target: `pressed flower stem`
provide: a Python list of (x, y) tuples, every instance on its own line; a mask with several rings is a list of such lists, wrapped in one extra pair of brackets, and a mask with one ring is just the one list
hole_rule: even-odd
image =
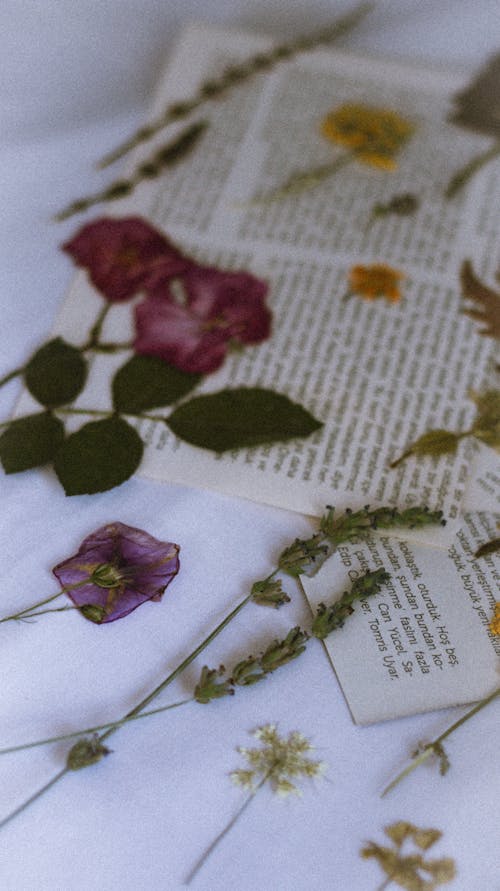
[[(187, 657), (147, 696), (121, 719), (106, 730), (99, 738), (100, 743), (130, 720), (134, 719), (183, 671), (191, 664), (194, 660), (221, 632), (252, 599), (252, 593), (245, 597)], [(1, 829), (43, 795), (70, 771), (69, 766), (60, 771), (46, 784), (0, 822)], [(277, 570), (272, 575), (276, 574)]]
[(424, 750), (413, 759), (382, 792), (381, 797), (383, 797), (393, 790), (400, 782), (421, 764), (425, 762), (434, 752), (436, 746), (440, 745), (449, 736), (456, 730), (500, 695), (500, 686), (488, 696), (482, 700), (455, 722), (446, 729), (443, 733), (430, 743), (425, 746)]
[(82, 352), (88, 349), (94, 348), (99, 342), (100, 337), (105, 319), (111, 307), (110, 303), (105, 303), (101, 309), (92, 328), (90, 329), (87, 344), (82, 348)]
[(84, 736), (113, 728), (118, 729), (126, 723), (148, 717), (150, 717), (195, 701), (192, 697), (161, 707), (145, 711), (133, 716), (115, 721), (111, 721), (76, 731), (34, 741), (30, 743), (7, 747), (0, 750), (0, 755), (10, 754), (34, 748)]
[[(124, 716), (121, 723), (133, 718), (141, 712), (196, 659), (199, 654), (208, 646), (246, 605), (251, 599), (253, 595), (250, 594), (245, 597), (201, 643), (173, 671), (147, 696), (136, 706)], [(109, 737), (117, 728), (111, 728), (100, 737), (101, 741)]]
[(264, 205), (290, 196), (320, 184), (325, 179), (334, 174), (346, 164), (355, 160), (355, 153), (348, 153), (341, 156), (334, 161), (328, 164), (322, 165), (310, 171), (300, 172), (291, 176), (284, 185), (271, 193), (258, 196), (244, 203), (243, 206)]
[[(33, 610), (39, 610), (37, 609), (53, 601), (64, 594), (81, 587), (89, 583), (90, 577), (79, 582), (69, 586), (64, 587), (58, 592), (12, 615), (0, 619), (0, 624), (8, 621), (19, 620), (26, 618), (30, 618)], [(43, 612), (55, 611), (53, 610), (47, 610)], [(41, 613), (35, 613), (36, 616)], [(69, 609), (73, 607), (65, 607)]]
[(491, 148), (484, 153), (477, 156), (463, 168), (454, 175), (450, 181), (445, 191), (445, 197), (449, 199), (453, 198), (481, 168), (496, 157), (500, 155), (500, 142), (496, 142)]
[(0, 387), (7, 383), (11, 380), (20, 375), (24, 373), (25, 369), (25, 365), (10, 372), (0, 379)]
[(70, 767), (65, 767), (51, 778), (46, 784), (35, 792), (31, 797), (26, 800), (17, 808), (0, 821), (0, 829), (4, 828), (9, 823), (19, 815), (51, 788), (70, 771)]
[(247, 808), (259, 790), (269, 778), (271, 771), (268, 771), (261, 779), (256, 787), (249, 795), (222, 831), (218, 834), (199, 859), (186, 878), (184, 884), (189, 885), (207, 860), (221, 841), (223, 840), (233, 827), (239, 818)]

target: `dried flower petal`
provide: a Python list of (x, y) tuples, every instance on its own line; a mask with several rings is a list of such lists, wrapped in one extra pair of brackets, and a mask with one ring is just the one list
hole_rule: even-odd
[(62, 246), (63, 250), (70, 254), (76, 264), (86, 269), (92, 283), (109, 302), (118, 302), (130, 299), (140, 291), (155, 287), (187, 271), (192, 263), (158, 231), (140, 217), (130, 217), (119, 219), (104, 217), (82, 227), (74, 237)]
[[(76, 606), (86, 608), (82, 611), (86, 617), (99, 624), (107, 623), (123, 617), (147, 601), (160, 601), (164, 591), (179, 570), (178, 545), (160, 541), (143, 531), (117, 522), (102, 527), (86, 538), (75, 555), (57, 565), (53, 571), (63, 588), (78, 585), (88, 579), (88, 583), (66, 592)], [(94, 616), (89, 609), (90, 606), (102, 608), (103, 617), (96, 611)]]
[(395, 156), (414, 132), (414, 125), (395, 112), (387, 109), (374, 108), (363, 104), (347, 103), (329, 113), (322, 121), (322, 134), (328, 139), (353, 151), (358, 159), (368, 165), (391, 171), (397, 167)]
[(378, 263), (370, 265), (355, 265), (349, 272), (349, 293), (354, 293), (369, 301), (384, 298), (391, 303), (397, 303), (401, 298), (399, 282), (404, 278), (404, 274), (385, 264)]
[(215, 268), (193, 266), (182, 278), (181, 285), (185, 294), (185, 303), (177, 303), (173, 289), (166, 287), (150, 290), (151, 297), (136, 307), (136, 336), (134, 348), (140, 354), (157, 356), (182, 371), (205, 374), (216, 371), (222, 364), (231, 341), (242, 344), (257, 344), (269, 337), (272, 316), (265, 304), (268, 288), (266, 283), (245, 272), (222, 271)]
[(500, 635), (500, 602), (495, 603), (495, 610), (494, 615), (489, 624), (489, 629), (491, 633), (495, 636)]

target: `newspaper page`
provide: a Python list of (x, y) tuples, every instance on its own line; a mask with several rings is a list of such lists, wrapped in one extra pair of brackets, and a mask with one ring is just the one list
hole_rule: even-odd
[(311, 606), (335, 600), (339, 593), (350, 588), (353, 580), (368, 571), (382, 567), (390, 574), (390, 580), (376, 597), (360, 600), (341, 633), (330, 635), (325, 644), (355, 722), (362, 724), (479, 700), (492, 692), (499, 684), (500, 637), (493, 635), (488, 628), (496, 601), (500, 601), (500, 564), (495, 554), (476, 558), (475, 553), (480, 545), (498, 536), (496, 522), (500, 516), (483, 512), (466, 514), (451, 546), (447, 552), (376, 534), (367, 542), (342, 545), (314, 578), (303, 581)]
[[(449, 521), (444, 532), (420, 532), (422, 539), (435, 545), (449, 541), (459, 514), (476, 445), (463, 438), (456, 454), (433, 458), (410, 458), (393, 470), (389, 466), (419, 435), (434, 427), (466, 431), (475, 413), (468, 393), (491, 385), (493, 340), (479, 336), (477, 325), (460, 311), (459, 267), (469, 257), (479, 275), (491, 276), (500, 264), (500, 246), (492, 225), (500, 191), (500, 169), (493, 163), (452, 200), (443, 199), (449, 177), (487, 144), (486, 139), (446, 123), (451, 97), (464, 83), (463, 75), (358, 57), (333, 49), (302, 54), (242, 83), (200, 112), (211, 124), (192, 156), (160, 178), (140, 185), (132, 197), (114, 202), (103, 212), (118, 216), (141, 214), (200, 262), (228, 269), (245, 270), (269, 282), (273, 325), (269, 341), (231, 353), (221, 369), (205, 377), (197, 393), (212, 393), (227, 387), (265, 387), (305, 407), (323, 426), (307, 438), (215, 454), (178, 440), (163, 423), (132, 420), (148, 445), (140, 471), (157, 479), (211, 488), (318, 517), (327, 502), (338, 507), (423, 504), (442, 509)], [(290, 175), (330, 162), (336, 149), (322, 137), (319, 124), (324, 114), (347, 101), (393, 109), (415, 125), (415, 132), (399, 157), (397, 170), (388, 173), (354, 161), (319, 185), (272, 202), (254, 200), (279, 188)], [(266, 39), (194, 25), (185, 32), (158, 92), (152, 119), (171, 101), (188, 98), (205, 78), (218, 74), (229, 64), (271, 44)], [(349, 271), (355, 264), (387, 263), (405, 274), (399, 303), (347, 296)], [(57, 331), (72, 340), (92, 325), (102, 303), (83, 273), (78, 275), (59, 319)], [(88, 387), (77, 404), (109, 406), (109, 368), (124, 362), (122, 356), (95, 356)], [(373, 205), (409, 191), (419, 199), (418, 211), (409, 217), (393, 215), (371, 220)], [(132, 305), (115, 305), (105, 321), (104, 336), (116, 340), (132, 338)], [(128, 162), (130, 170), (152, 153), (151, 144), (136, 151)]]

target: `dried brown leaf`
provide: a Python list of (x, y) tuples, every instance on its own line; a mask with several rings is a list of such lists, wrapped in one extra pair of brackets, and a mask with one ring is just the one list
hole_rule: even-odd
[(476, 304), (477, 308), (463, 309), (463, 313), (486, 327), (479, 330), (481, 335), (500, 339), (500, 294), (483, 284), (474, 273), (471, 262), (467, 260), (461, 266), (460, 278), (463, 298)]

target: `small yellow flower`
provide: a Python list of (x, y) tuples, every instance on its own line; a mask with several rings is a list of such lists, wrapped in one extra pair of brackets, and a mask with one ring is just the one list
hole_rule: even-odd
[(327, 139), (352, 150), (360, 161), (371, 166), (390, 171), (396, 169), (395, 156), (414, 132), (414, 125), (392, 110), (371, 107), (363, 104), (347, 103), (332, 111), (323, 118), (321, 125), (321, 132)]
[(495, 603), (495, 610), (494, 615), (489, 625), (490, 632), (494, 635), (500, 635), (500, 602)]
[(349, 293), (355, 293), (367, 300), (373, 300), (385, 297), (390, 303), (398, 303), (401, 297), (399, 282), (404, 278), (404, 274), (385, 264), (373, 264), (371, 265), (357, 265), (351, 268), (349, 275)]

